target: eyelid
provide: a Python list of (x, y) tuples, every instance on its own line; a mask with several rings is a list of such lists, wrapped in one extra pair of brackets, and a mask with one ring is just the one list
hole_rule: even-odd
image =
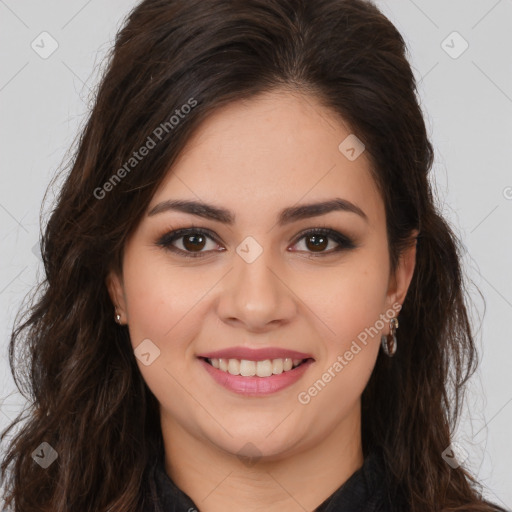
[[(186, 257), (199, 257), (207, 254), (211, 251), (196, 252), (198, 253), (188, 252), (184, 251), (172, 245), (173, 242), (182, 238), (190, 234), (198, 234), (203, 235), (213, 240), (217, 245), (222, 245), (217, 235), (212, 231), (208, 229), (193, 225), (183, 228), (171, 228), (158, 238), (155, 244), (163, 248), (179, 255), (183, 255)], [(223, 248), (220, 252), (227, 250)]]
[[(189, 234), (198, 234), (203, 235), (213, 240), (216, 244), (221, 245), (220, 238), (211, 229), (192, 225), (182, 228), (171, 228), (156, 240), (156, 244), (176, 254), (191, 258), (204, 257), (212, 251), (187, 252), (172, 245), (172, 242), (176, 241)], [(337, 248), (326, 251), (320, 251), (315, 253), (314, 251), (306, 251), (310, 256), (317, 257), (327, 256), (338, 253), (342, 251), (357, 248), (358, 246), (352, 238), (326, 225), (317, 225), (317, 226), (305, 229), (296, 234), (293, 240), (293, 245), (295, 245), (306, 236), (317, 234), (324, 235), (338, 244)], [(228, 249), (222, 248), (219, 253)], [(303, 251), (293, 251), (296, 252), (305, 252)]]
[(295, 238), (293, 245), (297, 244), (302, 239), (308, 235), (312, 235), (317, 234), (324, 235), (333, 240), (338, 244), (338, 247), (333, 250), (316, 253), (312, 251), (308, 252), (308, 254), (315, 256), (329, 255), (337, 253), (343, 250), (355, 249), (358, 245), (353, 239), (353, 238), (334, 229), (328, 226), (323, 225), (319, 225), (312, 228), (308, 228), (298, 233)]

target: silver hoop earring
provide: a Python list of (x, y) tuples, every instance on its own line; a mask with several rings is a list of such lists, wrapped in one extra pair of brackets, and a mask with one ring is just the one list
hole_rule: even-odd
[(390, 321), (390, 331), (388, 335), (382, 336), (381, 340), (381, 344), (384, 351), (387, 356), (391, 357), (395, 354), (397, 349), (397, 345), (396, 330), (399, 326), (398, 319), (394, 317)]

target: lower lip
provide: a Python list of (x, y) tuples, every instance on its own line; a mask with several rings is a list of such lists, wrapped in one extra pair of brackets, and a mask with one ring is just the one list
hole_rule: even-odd
[(293, 384), (299, 380), (307, 369), (314, 361), (310, 359), (293, 369), (280, 374), (267, 377), (245, 377), (238, 375), (234, 375), (215, 368), (204, 360), (198, 359), (205, 369), (212, 377), (215, 381), (227, 389), (236, 393), (248, 396), (262, 396), (272, 394)]

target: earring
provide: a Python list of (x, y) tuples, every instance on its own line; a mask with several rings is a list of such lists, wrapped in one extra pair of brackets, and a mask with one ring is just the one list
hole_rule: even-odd
[(116, 313), (115, 318), (115, 322), (120, 325), (121, 325), (121, 316), (118, 312), (118, 309), (116, 305), (115, 310)]
[(387, 356), (391, 357), (395, 354), (397, 349), (397, 345), (396, 330), (399, 326), (398, 319), (394, 317), (390, 321), (390, 332), (388, 335), (382, 336), (381, 340), (381, 344), (383, 349)]

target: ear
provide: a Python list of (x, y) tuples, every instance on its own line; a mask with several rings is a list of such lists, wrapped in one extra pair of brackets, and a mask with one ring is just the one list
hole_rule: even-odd
[(117, 312), (121, 317), (121, 323), (124, 323), (127, 317), (126, 298), (124, 290), (124, 286), (122, 277), (117, 271), (111, 270), (108, 274), (105, 280), (106, 285), (111, 299), (113, 304), (117, 308)]
[(394, 273), (390, 278), (387, 296), (387, 305), (390, 307), (397, 303), (401, 306), (404, 301), (411, 281), (413, 276), (416, 262), (416, 250), (418, 230), (415, 230), (411, 233), (410, 242), (406, 248), (401, 253), (397, 267)]

